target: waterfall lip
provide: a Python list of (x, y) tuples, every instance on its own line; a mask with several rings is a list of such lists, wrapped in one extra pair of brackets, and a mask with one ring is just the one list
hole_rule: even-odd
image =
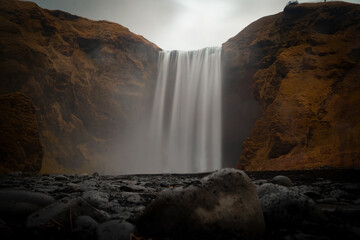
[(177, 49), (169, 50), (162, 50), (159, 52), (172, 53), (170, 52), (186, 53), (195, 52), (202, 51), (206, 49), (220, 49), (223, 47), (219, 46), (211, 46), (207, 47), (204, 47), (199, 49), (187, 50), (175, 50)]

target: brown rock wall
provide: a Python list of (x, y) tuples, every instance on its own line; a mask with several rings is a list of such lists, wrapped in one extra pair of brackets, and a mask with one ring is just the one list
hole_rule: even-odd
[(302, 4), (286, 7), (283, 12), (272, 16), (265, 17), (253, 23), (223, 45), (227, 67), (235, 73), (233, 77), (252, 84), (253, 95), (261, 105), (262, 113), (252, 130), (250, 137), (243, 142), (243, 150), (237, 167), (248, 170), (279, 170), (319, 168), (324, 166), (339, 167), (352, 167), (360, 165), (360, 64), (359, 60), (360, 36), (360, 5), (341, 2)]
[(142, 37), (132, 33), (126, 28), (120, 25), (105, 21), (93, 21), (63, 12), (42, 9), (32, 2), (12, 1), (0, 1), (0, 94), (17, 91), (24, 93), (32, 99), (36, 108), (37, 118), (39, 125), (41, 139), (44, 146), (43, 172), (82, 172), (101, 171), (108, 149), (122, 133), (132, 114), (141, 112), (147, 108), (143, 103), (148, 101), (150, 97), (148, 89), (152, 87), (156, 77), (157, 55), (159, 48)]
[(7, 94), (0, 96), (0, 173), (19, 171), (26, 172), (40, 172), (42, 160), (43, 155), (42, 146), (40, 142), (39, 133), (36, 119), (34, 106), (30, 98), (19, 92)]

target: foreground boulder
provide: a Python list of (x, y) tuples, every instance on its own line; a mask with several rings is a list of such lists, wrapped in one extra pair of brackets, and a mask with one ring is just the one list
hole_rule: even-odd
[(158, 236), (194, 236), (215, 238), (220, 237), (238, 237), (242, 239), (259, 239), (264, 234), (265, 228), (264, 220), (259, 200), (254, 185), (243, 171), (232, 169), (222, 169), (202, 179), (201, 184), (196, 187), (192, 186), (184, 189), (176, 189), (163, 192), (155, 201), (151, 203), (137, 219), (136, 224), (141, 234), (153, 237)]
[(13, 93), (7, 94), (0, 96), (0, 173), (5, 173), (17, 171), (28, 172), (39, 172), (41, 167), (43, 154), (42, 150), (42, 146), (40, 142), (39, 133), (35, 113), (35, 108), (30, 98), (22, 93), (17, 92)]

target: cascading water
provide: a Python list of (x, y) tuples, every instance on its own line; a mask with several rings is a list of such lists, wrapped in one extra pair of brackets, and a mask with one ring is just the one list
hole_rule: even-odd
[(221, 168), (221, 48), (213, 47), (194, 51), (166, 51), (160, 52), (159, 59), (159, 69), (156, 89), (151, 116), (149, 131), (147, 141), (147, 152), (146, 157), (150, 160), (154, 167), (158, 167), (160, 172), (198, 172), (215, 170)]

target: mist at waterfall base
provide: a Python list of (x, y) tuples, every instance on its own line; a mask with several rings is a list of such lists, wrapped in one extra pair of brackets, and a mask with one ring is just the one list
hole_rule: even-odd
[(221, 168), (221, 68), (221, 47), (212, 47), (194, 51), (163, 51), (159, 53), (157, 80), (152, 102), (149, 106), (149, 114), (133, 119), (123, 135), (115, 153), (115, 159), (104, 168), (105, 172), (110, 173), (126, 174), (177, 173), (190, 173), (212, 171)]

